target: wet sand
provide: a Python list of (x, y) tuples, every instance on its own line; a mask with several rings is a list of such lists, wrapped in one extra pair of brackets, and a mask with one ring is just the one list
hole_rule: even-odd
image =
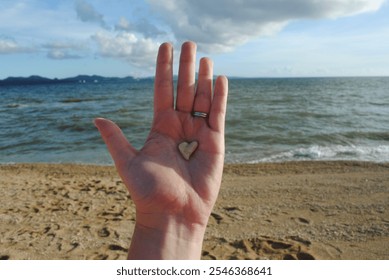
[[(203, 248), (202, 259), (389, 259), (389, 164), (380, 164), (360, 162), (290, 162), (290, 163), (226, 165), (221, 190), (209, 221)], [(17, 164), (13, 165), (0, 165), (0, 259), (125, 259), (130, 242), (135, 220), (134, 206), (126, 189), (113, 167), (65, 164)]]

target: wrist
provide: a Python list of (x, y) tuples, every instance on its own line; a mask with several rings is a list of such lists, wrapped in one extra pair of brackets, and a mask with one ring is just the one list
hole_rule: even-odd
[(189, 223), (183, 220), (178, 217), (165, 215), (160, 217), (155, 217), (151, 214), (149, 218), (147, 215), (137, 215), (137, 220), (132, 239), (128, 257), (130, 259), (200, 259), (201, 255), (203, 240), (206, 228), (206, 224)]

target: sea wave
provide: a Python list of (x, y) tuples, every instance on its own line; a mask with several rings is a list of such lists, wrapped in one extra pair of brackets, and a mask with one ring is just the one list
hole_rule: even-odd
[(352, 146), (336, 145), (328, 146), (312, 145), (312, 146), (293, 149), (275, 154), (261, 159), (248, 161), (248, 163), (271, 162), (297, 161), (312, 160), (356, 160), (378, 162), (389, 162), (389, 145), (367, 146)]

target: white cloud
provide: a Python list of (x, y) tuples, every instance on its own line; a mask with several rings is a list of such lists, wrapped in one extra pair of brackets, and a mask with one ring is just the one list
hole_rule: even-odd
[(20, 48), (14, 40), (6, 39), (0, 39), (0, 53), (12, 53), (19, 52)]
[(197, 42), (200, 50), (204, 52), (220, 52), (229, 51), (240, 45), (260, 36), (273, 34), (279, 31), (291, 21), (302, 19), (315, 19), (343, 17), (379, 9), (386, 0), (331, 0), (327, 1), (307, 0), (214, 0), (167, 0), (163, 1), (155, 0), (147, 0), (155, 13), (160, 15), (170, 27), (178, 41), (192, 40)]
[(90, 4), (83, 0), (76, 0), (75, 4), (75, 8), (77, 13), (77, 16), (81, 21), (86, 22), (90, 22), (99, 23), (102, 27), (106, 28), (106, 23), (105, 23), (103, 15), (96, 11), (94, 7)]
[(0, 38), (0, 54), (5, 54), (20, 53), (24, 53), (31, 52), (34, 50), (31, 48), (29, 48), (21, 46), (13, 39), (11, 38)]
[(136, 32), (141, 34), (148, 38), (156, 37), (162, 35), (166, 35), (166, 32), (160, 29), (148, 21), (147, 19), (143, 18), (138, 21), (138, 22), (134, 23), (130, 23), (126, 18), (122, 17), (121, 17), (118, 23), (116, 24), (115, 29), (121, 31)]
[(99, 32), (91, 38), (97, 43), (99, 49), (99, 53), (101, 56), (114, 58), (123, 59), (132, 65), (138, 67), (146, 67), (151, 68), (155, 63), (155, 56), (159, 46), (159, 44), (150, 39), (138, 37), (133, 33), (126, 32), (122, 32), (114, 36), (106, 32)]
[(82, 56), (75, 54), (70, 53), (66, 51), (60, 50), (50, 50), (47, 55), (48, 58), (59, 60), (68, 59), (78, 59), (82, 58)]
[(53, 59), (59, 60), (66, 59), (78, 59), (83, 57), (84, 56), (80, 54), (86, 49), (86, 47), (72, 43), (68, 43), (60, 42), (56, 41), (58, 42), (53, 42), (42, 45), (43, 48), (47, 50), (47, 57)]

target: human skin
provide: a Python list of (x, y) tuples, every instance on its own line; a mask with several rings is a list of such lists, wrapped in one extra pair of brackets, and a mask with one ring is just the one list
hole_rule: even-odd
[[(228, 88), (228, 81), (226, 77), (218, 76), (213, 87), (213, 62), (208, 58), (202, 58), (199, 65), (197, 87), (195, 82), (196, 45), (192, 42), (185, 42), (181, 47), (176, 97), (174, 93), (173, 78), (173, 46), (167, 42), (160, 46), (157, 58), (154, 91), (154, 116), (151, 129), (143, 147), (138, 151), (129, 143), (118, 126), (111, 121), (101, 118), (95, 119), (95, 124), (107, 146), (120, 176), (127, 187), (136, 208), (136, 223), (128, 255), (129, 259), (200, 259), (202, 244), (207, 223), (220, 189), (224, 160), (224, 135)], [(197, 141), (199, 145), (188, 161), (183, 158), (177, 146), (184, 141), (188, 142)], [(208, 113), (208, 118), (191, 116), (194, 111)]]

